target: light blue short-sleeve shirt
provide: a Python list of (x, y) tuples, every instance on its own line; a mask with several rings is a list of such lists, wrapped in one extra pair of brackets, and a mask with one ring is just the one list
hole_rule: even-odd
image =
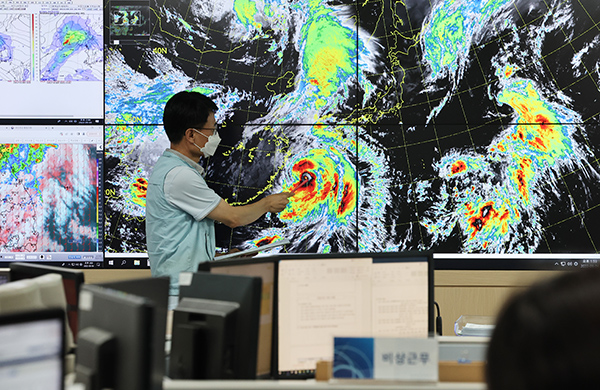
[(179, 273), (184, 272), (195, 272), (201, 262), (214, 260), (216, 243), (215, 238), (214, 221), (206, 216), (220, 203), (221, 199), (213, 190), (208, 187), (203, 177), (204, 171), (200, 165), (175, 150), (167, 149), (157, 162), (149, 179), (146, 201), (146, 238), (152, 276), (170, 276), (170, 295), (178, 295)]

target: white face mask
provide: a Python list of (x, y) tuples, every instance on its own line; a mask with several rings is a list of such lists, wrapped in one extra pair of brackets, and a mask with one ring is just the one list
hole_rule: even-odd
[(213, 156), (221, 140), (220, 136), (219, 135), (217, 131), (213, 134), (209, 136), (207, 136), (199, 131), (192, 129), (196, 132), (208, 138), (207, 142), (203, 148), (200, 148), (198, 145), (194, 143), (195, 146), (199, 148), (200, 152), (202, 152), (205, 157), (208, 157)]

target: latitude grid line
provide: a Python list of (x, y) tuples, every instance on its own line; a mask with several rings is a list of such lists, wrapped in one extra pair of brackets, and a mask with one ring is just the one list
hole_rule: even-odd
[[(402, 130), (403, 147), (398, 147), (404, 149), (409, 180), (408, 186), (413, 195), (413, 201), (411, 202), (414, 208), (413, 209), (417, 216), (417, 220), (402, 221), (398, 225), (398, 221), (394, 221), (396, 226), (405, 226), (409, 227), (416, 226), (419, 234), (421, 244), (424, 240), (423, 235), (423, 230), (420, 222), (419, 211), (417, 207), (418, 202), (416, 198), (417, 194), (413, 187), (418, 183), (413, 179), (413, 175), (411, 167), (411, 160), (407, 148), (405, 124), (400, 122), (399, 126)], [(413, 29), (409, 11), (405, 4), (406, 19), (409, 25), (409, 31), (415, 35), (413, 35), (416, 39), (421, 33), (421, 29)], [(424, 85), (424, 73), (421, 61), (418, 61), (421, 77), (421, 81)], [(399, 118), (403, 123), (402, 111), (402, 107), (405, 107), (403, 99), (399, 112)], [(425, 91), (427, 102), (429, 106), (429, 110), (431, 113), (431, 102), (429, 98), (429, 94)], [(420, 51), (417, 44), (413, 47), (418, 54)], [(386, 38), (387, 48), (389, 48), (388, 34), (383, 38)], [(384, 227), (389, 228), (393, 226), (385, 223)], [(411, 68), (406, 68), (402, 67), (405, 71)], [(429, 5), (431, 8), (431, 1), (429, 1)], [(383, 25), (387, 28), (387, 23)], [(439, 141), (438, 143), (438, 148), (440, 148)], [(392, 9), (392, 13), (396, 10)], [(434, 132), (436, 131), (434, 126)], [(387, 150), (391, 150), (389, 147)]]
[[(395, 39), (395, 37), (387, 32), (388, 25), (385, 21), (384, 17), (380, 18), (385, 34), (377, 39), (386, 41), (386, 49), (396, 45), (390, 44), (390, 39)], [(422, 241), (422, 233), (418, 222), (407, 221), (407, 222), (402, 221), (400, 224), (396, 223), (395, 225), (406, 226), (416, 225), (419, 227), (419, 231)], [(390, 2), (384, 0), (375, 1), (366, 3), (365, 6), (369, 3), (381, 4), (382, 12)], [(403, 144), (406, 145), (405, 133), (403, 129), (404, 125), (401, 123), (394, 125), (386, 125), (390, 127), (397, 127), (402, 129)], [(412, 173), (410, 169), (410, 163), (408, 155), (405, 149), (405, 155), (407, 160), (408, 176), (412, 177)], [(363, 126), (371, 129), (375, 123), (364, 123), (357, 126)], [(389, 151), (391, 150), (404, 148), (401, 146), (396, 147), (388, 147), (383, 149)], [(402, 112), (401, 110), (397, 113), (402, 123)], [(410, 23), (410, 16), (407, 9), (406, 12), (409, 25)], [(389, 228), (393, 225), (388, 224), (384, 224), (384, 228)], [(395, 25), (394, 18), (395, 13), (392, 17), (392, 25)], [(413, 32), (415, 31), (412, 27), (409, 30)], [(412, 179), (409, 181), (413, 182)]]
[[(418, 230), (420, 241), (416, 246), (417, 247), (425, 242), (425, 238), (423, 232), (424, 228), (422, 224), (423, 218), (418, 207), (418, 201), (416, 187), (418, 183), (414, 181), (410, 161), (411, 159), (407, 148), (405, 148), (405, 152), (407, 161), (407, 166), (409, 173), (409, 178), (411, 182), (409, 185), (409, 191), (411, 191), (413, 195), (413, 205), (416, 216), (416, 221), (409, 221), (407, 222), (410, 227), (415, 226)], [(422, 29), (414, 29), (410, 14), (408, 8), (405, 4), (407, 20), (411, 31), (419, 31), (415, 36), (419, 41), (422, 33)], [(435, 122), (435, 118), (433, 118), (433, 122), (432, 124), (437, 146), (440, 153), (442, 149), (439, 141), (437, 129)], [(425, 85), (425, 75), (422, 61), (418, 60), (420, 74), (421, 76), (421, 81), (422, 85)], [(430, 101), (429, 94), (425, 89), (425, 93), (429, 108), (429, 112), (432, 112), (431, 102)], [(419, 47), (418, 41), (415, 47), (415, 53), (420, 54), (418, 58), (422, 58), (422, 53)], [(402, 134), (404, 144), (406, 144), (406, 132), (404, 130)], [(429, 7), (432, 8), (431, 0), (429, 0)]]
[[(593, 240), (588, 227), (583, 217), (585, 214), (586, 210), (580, 211), (577, 203), (568, 184), (565, 180), (565, 176), (560, 172), (560, 178), (563, 184), (566, 189), (568, 198), (570, 198), (572, 206), (575, 208), (575, 212), (573, 216), (567, 219), (569, 220), (578, 218), (584, 229), (596, 253), (598, 252), (598, 248)], [(552, 253), (552, 250), (548, 244), (547, 236), (545, 234), (549, 227), (550, 226), (542, 226), (542, 235), (547, 244), (549, 252)], [(542, 60), (548, 71), (554, 80), (556, 85), (558, 86), (555, 76), (546, 61), (544, 56)], [(574, 53), (578, 53), (573, 46), (573, 40), (569, 40), (560, 48), (554, 50), (557, 51), (568, 45), (572, 48)], [(593, 22), (594, 22), (586, 8), (579, 2), (580, 5)], [(591, 74), (583, 62), (582, 63), (585, 69), (586, 76)], [(565, 38), (568, 38), (567, 34), (563, 31), (562, 26), (560, 28)], [(553, 224), (555, 226), (564, 223), (564, 219), (563, 221)], [(596, 84), (596, 88), (598, 88), (597, 82)], [(593, 82), (593, 80), (590, 75), (590, 78)], [(580, 38), (578, 37), (574, 39)]]
[[(595, 252), (598, 253), (598, 248), (593, 240), (588, 227), (583, 217), (587, 211), (594, 209), (597, 205), (582, 211), (580, 210), (571, 190), (568, 184), (565, 180), (565, 176), (569, 176), (573, 173), (572, 171), (565, 174), (559, 172), (559, 176), (567, 192), (567, 196), (571, 201), (572, 207), (575, 207), (575, 213), (570, 217), (546, 226), (541, 227), (543, 236), (546, 242), (549, 251), (552, 252), (545, 233), (550, 227), (557, 226), (571, 219), (579, 219)], [(566, 40), (564, 44), (548, 54), (548, 56), (568, 46), (572, 49), (574, 54), (578, 53), (573, 46), (573, 42), (581, 37), (586, 33), (594, 28), (593, 26), (589, 29), (583, 32), (583, 34), (578, 36), (573, 39), (568, 39), (568, 37), (561, 25), (560, 29)], [(552, 72), (552, 70), (548, 65), (545, 57), (541, 57), (547, 70), (554, 80), (557, 87), (559, 86), (555, 76)], [(582, 63), (585, 69), (585, 76), (581, 78), (588, 77), (592, 80), (598, 90), (598, 85), (591, 76), (591, 74), (583, 62)], [(578, 1), (579, 4), (596, 27), (597, 28), (598, 24), (593, 19), (585, 7)], [(547, 8), (551, 8), (547, 5), (545, 1)]]

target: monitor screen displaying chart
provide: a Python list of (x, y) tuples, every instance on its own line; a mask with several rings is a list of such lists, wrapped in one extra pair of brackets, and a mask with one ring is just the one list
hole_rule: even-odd
[(277, 326), (276, 330), (278, 377), (308, 376), (313, 373), (319, 360), (333, 360), (333, 337), (427, 337), (432, 331), (432, 278), (431, 257), (424, 254), (393, 254), (387, 253), (338, 256), (301, 255), (281, 258), (278, 265)]

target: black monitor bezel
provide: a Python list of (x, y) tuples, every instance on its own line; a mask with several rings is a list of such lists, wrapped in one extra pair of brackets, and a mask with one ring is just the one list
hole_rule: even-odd
[(277, 255), (266, 255), (268, 256), (247, 257), (231, 258), (219, 261), (217, 256), (214, 261), (202, 263), (199, 266), (199, 270), (203, 270), (211, 273), (213, 269), (252, 265), (257, 264), (273, 264), (273, 278), (272, 305), (270, 309), (272, 315), (270, 336), (271, 340), (270, 352), (269, 369), (267, 374), (257, 371), (257, 379), (268, 379), (273, 378), (273, 366), (275, 357), (273, 347), (273, 342), (275, 322), (275, 313), (276, 303), (277, 285), (278, 259)]
[[(115, 355), (118, 360), (114, 380), (116, 389), (126, 387), (130, 390), (146, 390), (151, 389), (154, 351), (158, 346), (154, 339), (154, 316), (155, 306), (154, 302), (144, 297), (126, 293), (118, 290), (97, 285), (82, 285), (80, 303), (79, 328), (82, 330), (88, 327), (95, 327), (111, 333), (117, 338), (117, 349)], [(164, 344), (159, 348), (164, 348)]]
[(561, 271), (600, 266), (600, 254), (569, 253), (527, 254), (481, 254), (471, 253), (467, 254), (455, 253), (433, 253), (434, 268), (436, 271), (449, 270), (472, 271)]
[[(78, 325), (79, 295), (81, 288), (85, 282), (85, 276), (83, 271), (78, 269), (66, 268), (35, 263), (21, 262), (14, 262), (9, 264), (9, 281), (13, 281), (37, 277), (51, 273), (59, 274), (62, 278), (65, 297), (67, 305), (66, 310), (70, 328), (74, 339), (76, 340), (78, 332)], [(72, 286), (69, 285), (72, 281)]]
[(240, 305), (236, 302), (183, 297), (173, 312), (171, 346), (168, 362), (169, 366), (168, 375), (170, 379), (189, 380), (213, 380), (234, 379), (235, 363), (231, 358), (232, 352), (235, 356), (237, 315)]
[(165, 349), (161, 347), (165, 344), (167, 328), (168, 306), (170, 281), (170, 277), (153, 277), (147, 278), (121, 280), (101, 283), (96, 285), (102, 287), (120, 291), (150, 300), (154, 304), (153, 317), (153, 324), (154, 334), (152, 339), (154, 344), (152, 359), (153, 363), (151, 389), (157, 390), (161, 389), (165, 373), (165, 360), (166, 356)]
[(235, 379), (256, 379), (258, 336), (260, 321), (260, 305), (262, 297), (262, 281), (261, 277), (235, 275), (215, 274), (205, 271), (190, 273), (191, 278), (188, 283), (179, 286), (179, 299), (186, 298), (195, 298), (234, 302), (240, 305), (236, 315), (238, 324), (243, 324), (244, 328), (236, 328), (236, 349), (234, 353), (236, 361), (233, 375)]

